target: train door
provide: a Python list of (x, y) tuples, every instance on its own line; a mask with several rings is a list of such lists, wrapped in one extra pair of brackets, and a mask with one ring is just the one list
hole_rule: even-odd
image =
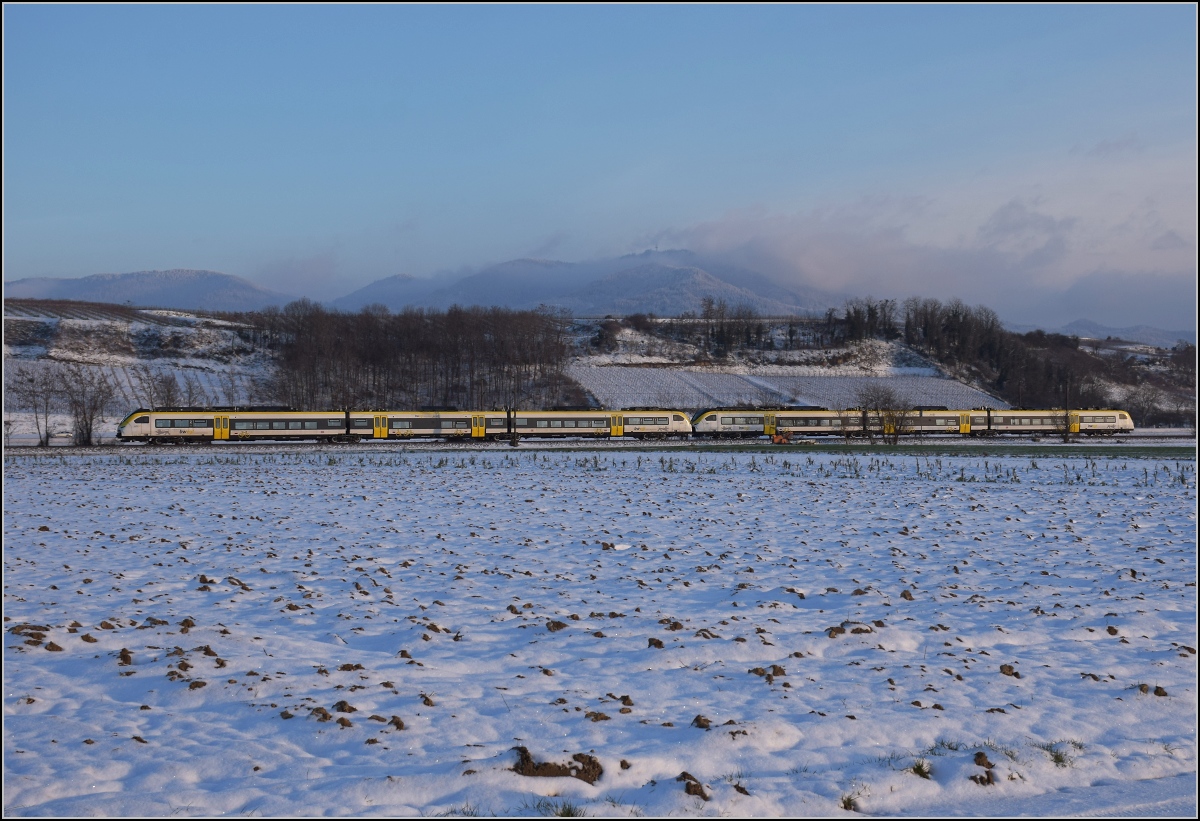
[(968, 434), (971, 432), (970, 417), (970, 413), (959, 413), (959, 432), (962, 434)]
[(772, 413), (766, 413), (764, 416), (764, 434), (768, 436), (773, 436), (776, 432), (776, 414)]
[(374, 415), (374, 438), (379, 439), (386, 439), (388, 436), (388, 421), (386, 415)]
[(623, 417), (619, 414), (612, 414), (611, 421), (610, 436), (616, 437), (620, 437), (624, 435), (623, 426)]
[(229, 440), (229, 417), (217, 415), (214, 419), (214, 440)]
[(472, 415), (471, 420), (471, 434), (472, 438), (486, 438), (486, 417), (481, 415)]
[(1074, 434), (1078, 434), (1080, 431), (1080, 415), (1075, 412), (1069, 412), (1068, 416), (1069, 418), (1069, 433)]

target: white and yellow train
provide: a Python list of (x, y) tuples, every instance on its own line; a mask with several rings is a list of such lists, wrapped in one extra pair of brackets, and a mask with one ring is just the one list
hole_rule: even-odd
[(142, 408), (128, 414), (117, 427), (119, 441), (164, 444), (200, 443), (218, 441), (303, 441), (354, 442), (369, 440), (443, 439), (485, 441), (512, 438), (618, 438), (656, 439), (677, 438), (755, 438), (767, 436), (782, 442), (794, 436), (862, 436), (866, 434), (950, 434), (975, 436), (1005, 434), (1047, 435), (1052, 434), (1111, 435), (1133, 431), (1130, 414), (1120, 410), (973, 410), (925, 409), (901, 412), (833, 411), (822, 409), (716, 409), (700, 411), (690, 418), (684, 411), (675, 409), (494, 411), (296, 411), (282, 407)]

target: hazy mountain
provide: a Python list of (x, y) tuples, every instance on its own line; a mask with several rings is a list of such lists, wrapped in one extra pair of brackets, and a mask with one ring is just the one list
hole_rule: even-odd
[[(1197, 338), (1196, 330), (1169, 330), (1143, 325), (1127, 327), (1113, 327), (1085, 319), (1079, 319), (1059, 328), (1040, 327), (1043, 331), (1101, 340), (1112, 338), (1166, 348), (1172, 347), (1182, 339), (1195, 344)], [(1025, 333), (1039, 329), (1039, 326), (1006, 323), (1005, 327), (1009, 330), (1018, 333)]]
[(1196, 331), (1167, 330), (1144, 325), (1120, 328), (1109, 327), (1086, 319), (1081, 319), (1064, 326), (1061, 333), (1096, 339), (1105, 339), (1110, 337), (1167, 348), (1172, 347), (1181, 339), (1196, 343)]
[(144, 307), (232, 311), (253, 310), (273, 305), (281, 306), (295, 298), (284, 294), (265, 290), (242, 278), (213, 271), (176, 269), (165, 271), (148, 271), (119, 274), (99, 274), (76, 279), (56, 278), (27, 278), (4, 283), (5, 298), (63, 299), (122, 304)]
[(408, 305), (447, 309), (451, 305), (497, 305), (525, 310), (543, 304), (567, 308), (579, 316), (633, 313), (637, 312), (675, 315), (684, 311), (698, 311), (704, 296), (724, 301), (731, 308), (744, 304), (763, 314), (821, 313), (828, 307), (841, 305), (846, 297), (811, 289), (787, 289), (752, 271), (723, 267), (715, 274), (698, 255), (686, 250), (652, 251), (579, 263), (534, 259), (520, 259), (495, 265), (460, 279), (440, 278), (421, 280), (405, 277), (393, 277), (378, 281), (333, 302), (334, 307), (353, 311), (375, 301), (397, 311)]
[(747, 306), (761, 314), (778, 315), (805, 313), (811, 309), (793, 300), (783, 301), (766, 297), (747, 289), (727, 282), (698, 267), (679, 267), (655, 263), (650, 263), (619, 271), (590, 284), (558, 301), (579, 316), (625, 315), (632, 313), (652, 313), (662, 316), (671, 316), (686, 312), (699, 313), (705, 296), (724, 302), (728, 307)]
[(332, 307), (347, 311), (357, 311), (369, 304), (382, 304), (394, 310), (398, 310), (407, 305), (424, 304), (423, 300), (433, 291), (441, 287), (441, 282), (431, 279), (423, 279), (401, 274), (375, 281), (345, 296), (336, 299), (331, 302)]

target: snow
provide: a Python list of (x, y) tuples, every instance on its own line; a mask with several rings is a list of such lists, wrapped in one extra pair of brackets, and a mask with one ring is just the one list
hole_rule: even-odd
[(754, 369), (699, 367), (653, 367), (599, 366), (577, 362), (568, 366), (567, 373), (595, 397), (602, 407), (617, 408), (654, 405), (692, 410), (703, 408), (740, 405), (811, 405), (832, 408), (844, 408), (857, 406), (859, 392), (873, 383), (882, 383), (896, 392), (901, 399), (916, 405), (941, 405), (949, 408), (1008, 407), (1006, 403), (981, 391), (951, 379), (903, 372), (884, 375), (865, 375), (848, 368), (845, 374), (818, 367), (760, 366)]
[[(848, 802), (862, 813), (892, 815), (1194, 815), (1196, 759), (1196, 461), (1137, 455), (1017, 456), (773, 452), (235, 446), (6, 452), (4, 469), (5, 815), (539, 815), (573, 806), (590, 815), (849, 815)], [(540, 763), (595, 759), (603, 771), (597, 781), (517, 774), (518, 746)]]

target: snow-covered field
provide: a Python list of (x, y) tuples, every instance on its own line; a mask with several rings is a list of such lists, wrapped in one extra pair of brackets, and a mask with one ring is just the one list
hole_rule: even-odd
[(1029, 457), (680, 452), (400, 450), (384, 447), (7, 452), (4, 465), (4, 705), (5, 815), (538, 815), (581, 811), (589, 815), (958, 815), (1065, 814), (1194, 815), (1196, 807), (1196, 462), (1122, 456)]
[(972, 408), (979, 407), (1008, 408), (1007, 404), (981, 391), (951, 379), (901, 370), (883, 375), (847, 375), (816, 368), (777, 366), (763, 366), (756, 369), (716, 368), (597, 366), (582, 360), (567, 367), (567, 373), (596, 398), (602, 407), (619, 408), (652, 405), (690, 409), (739, 405), (811, 405), (832, 408), (855, 407), (860, 401), (860, 391), (875, 384), (882, 384), (893, 390), (906, 403), (918, 405), (942, 405), (949, 408)]

